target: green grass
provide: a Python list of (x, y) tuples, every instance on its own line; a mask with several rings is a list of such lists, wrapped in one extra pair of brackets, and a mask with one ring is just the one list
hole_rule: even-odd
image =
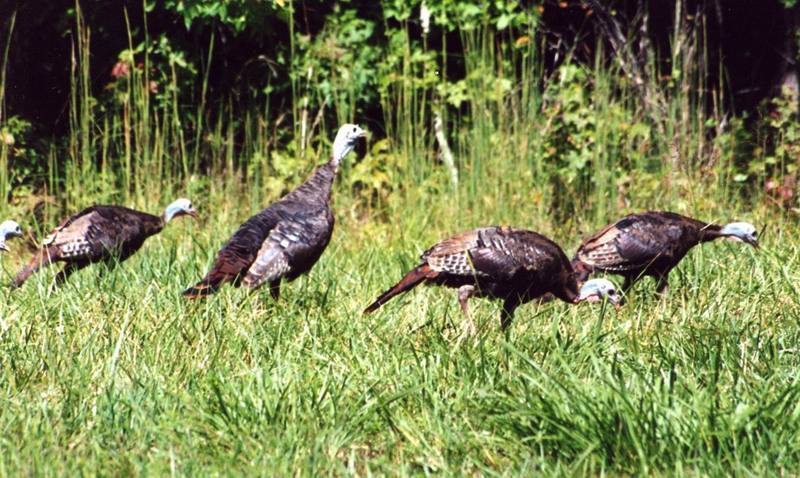
[[(768, 475), (785, 476), (800, 473), (800, 238), (797, 219), (768, 207), (760, 186), (772, 172), (747, 165), (768, 164), (779, 149), (792, 150), (793, 114), (766, 135), (724, 114), (725, 93), (698, 87), (708, 70), (698, 29), (675, 32), (675, 66), (668, 79), (648, 78), (659, 103), (646, 105), (601, 47), (594, 66), (566, 60), (553, 72), (542, 67), (535, 24), (527, 47), (486, 27), (460, 32), (464, 49), (463, 103), (457, 109), (444, 103), (436, 88), (458, 86), (454, 79), (424, 77), (448, 61), (422, 55), (417, 39), (407, 37), (380, 94), (385, 122), (375, 126), (366, 156), (346, 160), (334, 193), (337, 225), (331, 245), (310, 275), (284, 287), (281, 300), (228, 287), (209, 300), (188, 303), (179, 293), (204, 274), (217, 250), (242, 221), (298, 183), (327, 154), (332, 116), (342, 120), (354, 109), (343, 100), (329, 103), (319, 126), (302, 145), (297, 133), (304, 98), (322, 98), (317, 83), (298, 81), (284, 109), (206, 97), (207, 72), (200, 72), (197, 91), (181, 91), (183, 72), (172, 69), (161, 98), (150, 91), (148, 67), (94, 97), (89, 76), (91, 37), (76, 8), (67, 136), (44, 142), (47, 176), (19, 184), (23, 172), (0, 168), (0, 219), (14, 218), (39, 238), (60, 219), (93, 203), (116, 203), (156, 212), (178, 196), (189, 196), (201, 211), (202, 221), (177, 220), (129, 261), (109, 272), (99, 265), (74, 275), (60, 292), (49, 291), (53, 270), (36, 275), (20, 290), (0, 289), (0, 475), (449, 475)], [(479, 332), (469, 340), (460, 341), (461, 318), (454, 291), (421, 287), (364, 318), (360, 311), (415, 263), (420, 252), (443, 237), (477, 226), (509, 223), (553, 236), (571, 254), (582, 237), (625, 213), (649, 208), (668, 209), (712, 221), (749, 220), (767, 228), (761, 251), (724, 241), (697, 247), (672, 275), (669, 299), (655, 299), (651, 281), (643, 280), (623, 309), (556, 303), (521, 307), (508, 337), (499, 330), (499, 304), (475, 299), (473, 309)], [(431, 114), (440, 109), (460, 177), (456, 187), (436, 156)], [(12, 253), (0, 256), (4, 284), (32, 253), (22, 241), (11, 241)], [(31, 153), (32, 141), (18, 130), (14, 146), (0, 141), (0, 167)], [(6, 91), (0, 74), (0, 111)], [(5, 115), (0, 129), (15, 126)]]
[[(498, 304), (476, 299), (474, 309), (480, 332), (470, 340), (459, 342), (460, 316), (453, 290), (421, 287), (365, 318), (359, 311), (411, 265), (425, 245), (459, 229), (455, 222), (426, 228), (412, 216), (370, 228), (342, 214), (331, 245), (311, 275), (285, 287), (280, 303), (274, 303), (266, 290), (253, 293), (228, 287), (210, 300), (189, 303), (178, 293), (204, 273), (212, 255), (250, 210), (229, 204), (217, 208), (207, 203), (203, 222), (177, 221), (125, 264), (99, 277), (100, 265), (75, 275), (59, 293), (48, 292), (52, 272), (40, 273), (20, 290), (0, 292), (0, 470), (1, 474), (240, 474), (301, 475), (386, 474), (397, 475), (528, 474), (535, 470), (555, 475), (652, 473), (776, 475), (800, 470), (800, 319), (797, 290), (800, 250), (796, 225), (785, 228), (783, 237), (766, 236), (762, 251), (723, 241), (696, 248), (672, 276), (672, 295), (663, 302), (652, 296), (652, 284), (644, 280), (623, 310), (557, 303), (520, 308), (508, 338), (498, 330)], [(7, 272), (19, 265), (22, 244), (15, 242), (13, 254), (2, 257)], [(578, 239), (561, 237), (571, 253)], [(513, 223), (522, 227), (530, 223), (521, 215)]]

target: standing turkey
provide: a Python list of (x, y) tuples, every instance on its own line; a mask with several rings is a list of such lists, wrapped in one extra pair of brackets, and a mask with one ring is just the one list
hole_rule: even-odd
[(19, 224), (12, 220), (6, 220), (0, 224), (0, 251), (5, 252), (9, 252), (9, 247), (5, 244), (7, 239), (17, 237), (21, 237), (22, 233)]
[(147, 238), (161, 231), (168, 222), (177, 217), (186, 215), (196, 217), (196, 212), (188, 199), (181, 198), (175, 201), (166, 208), (162, 217), (119, 206), (97, 205), (87, 208), (63, 221), (52, 233), (44, 239), (42, 247), (15, 277), (12, 286), (19, 287), (35, 272), (55, 262), (65, 262), (65, 267), (56, 274), (56, 285), (60, 285), (72, 274), (93, 263), (104, 261), (111, 267), (117, 262), (123, 262), (139, 250)]
[(600, 271), (618, 274), (624, 277), (623, 291), (627, 291), (641, 276), (651, 276), (657, 281), (657, 293), (666, 293), (668, 289), (668, 274), (695, 245), (722, 237), (730, 237), (758, 248), (756, 229), (752, 224), (737, 222), (723, 226), (704, 222), (670, 212), (651, 211), (629, 215), (606, 227), (583, 242), (573, 260), (573, 266), (579, 274), (579, 280), (584, 280), (593, 272)]
[(511, 323), (516, 307), (549, 293), (568, 303), (574, 304), (584, 301), (593, 302), (606, 298), (615, 305), (620, 297), (612, 283), (604, 279), (596, 279), (586, 282), (580, 289), (570, 262), (560, 247), (548, 238), (536, 232), (505, 227), (484, 227), (460, 234), (438, 243), (422, 254), (420, 264), (409, 272), (394, 286), (379, 296), (363, 313), (371, 313), (395, 296), (411, 289), (424, 282), (458, 289), (458, 299), (469, 329), (474, 329), (469, 315), (468, 300), (471, 296), (484, 297), (503, 300), (503, 311), (501, 317), (501, 327), (505, 331)]
[(330, 207), (332, 186), (339, 164), (365, 134), (364, 130), (357, 125), (346, 124), (337, 131), (330, 160), (316, 169), (306, 181), (281, 199), (244, 222), (219, 252), (212, 268), (201, 281), (183, 292), (187, 298), (200, 298), (213, 294), (225, 283), (230, 282), (237, 287), (242, 283), (252, 290), (268, 282), (272, 297), (277, 300), (279, 296), (281, 279), (291, 281), (310, 270), (320, 257), (330, 241), (334, 226), (334, 218)]

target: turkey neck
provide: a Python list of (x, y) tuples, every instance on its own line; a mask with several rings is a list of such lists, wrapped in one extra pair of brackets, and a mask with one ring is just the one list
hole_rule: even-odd
[(305, 182), (287, 195), (284, 199), (306, 202), (310, 201), (328, 203), (331, 197), (332, 187), (338, 168), (338, 161), (332, 159), (320, 166), (307, 178)]
[(579, 285), (574, 274), (570, 273), (567, 277), (563, 278), (560, 286), (550, 292), (561, 300), (567, 303), (575, 304), (579, 303)]
[(142, 222), (143, 230), (145, 237), (148, 237), (156, 234), (162, 231), (166, 224), (164, 216), (158, 216), (147, 214), (142, 214)]
[(721, 233), (722, 226), (715, 224), (711, 223), (709, 224), (703, 224), (698, 230), (698, 242), (700, 243), (709, 242), (714, 240), (723, 236)]
[(682, 223), (680, 226), (683, 231), (683, 237), (682, 241), (691, 246), (711, 241), (723, 236), (720, 233), (722, 226), (714, 223), (709, 223), (689, 217), (679, 216)]

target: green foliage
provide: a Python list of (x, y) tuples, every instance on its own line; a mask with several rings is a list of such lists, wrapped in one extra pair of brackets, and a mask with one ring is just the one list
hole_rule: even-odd
[(760, 123), (755, 135), (748, 132), (742, 125), (738, 124), (740, 139), (735, 143), (740, 145), (756, 143), (756, 146), (749, 151), (741, 151), (739, 155), (748, 161), (739, 161), (735, 166), (735, 173), (733, 180), (739, 183), (752, 183), (761, 184), (797, 176), (800, 163), (800, 128), (796, 93), (785, 90), (782, 95), (761, 104), (762, 116), (766, 119)]
[(391, 143), (388, 139), (383, 139), (374, 143), (371, 147), (369, 153), (352, 168), (347, 176), (347, 181), (357, 200), (361, 205), (380, 210), (387, 204), (398, 199), (393, 193), (403, 186), (403, 170), (405, 166), (405, 160), (393, 150)]
[[(173, 11), (182, 17), (187, 30), (198, 24), (207, 24), (213, 21), (217, 21), (231, 28), (237, 32), (242, 32), (249, 28), (260, 28), (265, 24), (267, 19), (278, 19), (283, 17), (279, 14), (288, 2), (281, 0), (166, 0), (162, 3), (167, 9)], [(147, 2), (145, 9), (152, 11), (155, 7), (157, 2)]]
[(313, 96), (318, 107), (333, 104), (339, 123), (355, 118), (357, 104), (362, 105), (377, 101), (377, 66), (381, 52), (375, 41), (375, 22), (358, 17), (356, 9), (344, 9), (337, 3), (333, 11), (321, 32), (313, 37), (306, 35), (299, 36), (296, 43), (297, 52), (293, 59), (291, 74), (294, 80), (299, 84), (303, 102), (309, 102)]
[(13, 187), (19, 187), (26, 181), (30, 181), (32, 176), (45, 174), (46, 163), (33, 144), (33, 127), (30, 122), (17, 116), (10, 116), (0, 127), (0, 147), (10, 156), (14, 158), (13, 167), (8, 168), (11, 176), (5, 179)]
[[(575, 187), (577, 183), (588, 180), (592, 171), (591, 161), (594, 154), (593, 145), (596, 134), (595, 117), (589, 97), (591, 93), (586, 87), (587, 76), (583, 68), (573, 64), (567, 64), (560, 67), (556, 75), (558, 79), (550, 84), (544, 96), (548, 129), (545, 131), (544, 160), (555, 164), (554, 177), (559, 178), (565, 185)], [(578, 192), (573, 189), (570, 193)]]
[(765, 158), (764, 163), (769, 166), (777, 166), (786, 172), (792, 174), (796, 173), (800, 160), (800, 111), (798, 111), (797, 92), (785, 91), (781, 96), (772, 101), (772, 113), (767, 116), (767, 124), (773, 131), (771, 136), (775, 138), (775, 145), (774, 154)]
[[(123, 103), (128, 101), (129, 87), (130, 76), (137, 76), (148, 81), (147, 86), (158, 106), (163, 107), (171, 103), (176, 98), (183, 99), (181, 92), (190, 91), (197, 80), (198, 71), (196, 67), (187, 57), (185, 52), (175, 48), (166, 34), (162, 34), (155, 38), (149, 38), (132, 48), (122, 50), (119, 54), (118, 62), (115, 67), (120, 72), (110, 86), (115, 91), (117, 101)], [(144, 71), (145, 65), (150, 71)]]
[[(705, 113), (710, 93), (692, 83), (705, 74), (695, 46), (700, 31), (680, 32), (673, 73), (666, 82), (656, 82), (649, 88), (659, 94), (658, 108), (643, 102), (626, 78), (599, 54), (597, 63), (591, 67), (568, 58), (552, 73), (545, 72), (539, 56), (538, 10), (511, 0), (474, 4), (441, 0), (428, 2), (382, 2), (382, 17), (360, 14), (358, 2), (333, 3), (318, 28), (301, 29), (296, 17), (287, 17), (292, 40), (253, 60), (270, 71), (262, 80), (225, 98), (208, 98), (209, 66), (225, 61), (215, 57), (219, 43), (212, 38), (205, 59), (190, 55), (170, 32), (148, 38), (140, 27), (131, 27), (129, 47), (119, 52), (115, 69), (125, 69), (99, 92), (91, 87), (89, 34), (74, 59), (70, 113), (71, 136), (53, 149), (53, 157), (73, 159), (48, 177), (48, 184), (63, 186), (71, 204), (87, 200), (88, 189), (95, 200), (118, 197), (138, 201), (160, 196), (150, 177), (178, 186), (192, 183), (205, 174), (224, 174), (226, 180), (243, 181), (261, 191), (252, 201), (284, 192), (319, 160), (334, 128), (344, 121), (362, 121), (366, 113), (384, 115), (374, 128), (375, 138), (387, 137), (406, 181), (422, 185), (433, 195), (451, 191), (469, 210), (488, 211), (516, 195), (529, 198), (539, 214), (557, 213), (563, 220), (580, 211), (601, 217), (624, 205), (649, 205), (675, 200), (684, 208), (693, 202), (693, 181), (709, 181), (720, 196), (748, 194), (752, 189), (731, 189), (728, 183), (755, 179), (754, 171), (780, 162), (788, 173), (797, 142), (789, 116), (769, 126), (768, 137), (778, 139), (774, 153), (770, 147), (751, 150), (756, 157), (743, 161), (751, 139), (741, 134), (741, 123)], [(175, 1), (165, 4), (170, 11), (180, 12), (186, 22), (203, 28), (207, 21), (230, 23), (232, 29), (250, 35), (263, 18), (298, 14), (293, 3)], [(388, 173), (378, 168), (373, 178), (360, 169), (357, 190), (366, 204), (385, 204)], [(438, 157), (439, 144), (432, 134), (434, 113), (441, 115), (460, 181), (454, 189)], [(51, 151), (17, 150), (6, 148), (5, 159), (18, 155), (16, 164), (36, 162), (37, 166), (17, 178), (39, 177)], [(431, 32), (419, 36), (411, 27), (425, 8), (431, 13)], [(449, 31), (458, 33), (463, 54), (453, 54), (454, 47), (431, 48), (434, 40), (445, 42)], [(74, 14), (76, 32), (82, 23), (80, 8)], [(17, 189), (18, 196), (28, 194), (31, 189)], [(414, 194), (395, 189), (392, 194)]]
[(418, 12), (423, 5), (430, 13), (431, 22), (435, 25), (448, 31), (470, 30), (490, 24), (498, 30), (525, 27), (536, 17), (535, 9), (523, 5), (517, 0), (496, 0), (488, 2), (466, 2), (454, 0), (417, 0), (413, 1), (399, 0), (383, 1), (384, 15), (389, 19), (404, 22), (410, 20), (413, 13)]

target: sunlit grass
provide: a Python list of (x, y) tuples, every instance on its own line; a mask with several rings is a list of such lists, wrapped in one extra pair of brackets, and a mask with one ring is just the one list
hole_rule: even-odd
[[(175, 220), (129, 261), (113, 269), (98, 264), (74, 275), (59, 292), (49, 290), (55, 268), (37, 274), (20, 290), (0, 289), (0, 474), (133, 474), (402, 475), (657, 474), (793, 474), (800, 468), (799, 248), (797, 219), (757, 205), (760, 196), (730, 183), (738, 136), (719, 111), (707, 112), (704, 105), (724, 100), (722, 92), (695, 87), (709, 67), (684, 50), (669, 84), (654, 82), (650, 90), (663, 92), (659, 108), (643, 104), (613, 62), (599, 56), (594, 66), (564, 61), (562, 70), (545, 72), (535, 40), (523, 48), (485, 28), (463, 33), (467, 108), (442, 105), (434, 85), (418, 81), (410, 43), (382, 97), (384, 124), (373, 128), (369, 148), (387, 136), (382, 150), (347, 159), (335, 188), (336, 227), (331, 245), (309, 276), (289, 284), (276, 304), (267, 293), (226, 288), (208, 301), (188, 302), (179, 293), (204, 275), (217, 251), (243, 220), (283, 194), (326, 157), (328, 139), (318, 132), (301, 148), (296, 137), (299, 98), (320, 96), (314, 85), (298, 81), (286, 112), (272, 112), (270, 100), (238, 110), (200, 94), (192, 103), (177, 94), (179, 72), (159, 88), (174, 94), (161, 104), (151, 94), (147, 68), (119, 81), (101, 113), (88, 81), (91, 40), (78, 22), (69, 101), (69, 135), (49, 148), (47, 183), (12, 193), (0, 211), (39, 238), (62, 218), (94, 203), (116, 203), (157, 213), (175, 197), (189, 196), (201, 212), (201, 221)], [(559, 303), (521, 306), (508, 336), (499, 331), (499, 303), (474, 300), (478, 334), (462, 342), (460, 313), (453, 290), (419, 287), (364, 318), (360, 310), (416, 263), (419, 254), (436, 241), (473, 227), (507, 223), (553, 236), (571, 255), (582, 237), (625, 213), (650, 208), (669, 209), (710, 221), (749, 220), (766, 229), (761, 251), (724, 241), (696, 248), (672, 275), (670, 298), (658, 299), (648, 279), (636, 287), (624, 309)], [(460, 177), (456, 188), (436, 155), (430, 111), (441, 109)], [(2, 282), (6, 284), (32, 251), (19, 239), (0, 258)], [(351, 183), (359, 160), (380, 170)], [(0, 165), (14, 164), (14, 149), (1, 143)], [(10, 175), (0, 167), (0, 191), (11, 191)], [(33, 204), (52, 194), (36, 222)]]
[[(672, 295), (663, 301), (652, 295), (652, 284), (643, 280), (624, 309), (556, 304), (521, 307), (508, 338), (499, 329), (498, 304), (477, 300), (474, 308), (479, 331), (471, 340), (459, 341), (461, 319), (453, 291), (422, 287), (391, 302), (372, 316), (361, 316), (362, 308), (413, 263), (422, 248), (453, 230), (409, 230), (396, 239), (394, 226), (381, 226), (389, 241), (373, 236), (354, 243), (358, 224), (342, 217), (330, 247), (311, 275), (285, 287), (280, 303), (274, 303), (265, 290), (253, 293), (228, 287), (208, 301), (187, 302), (179, 292), (204, 272), (214, 251), (237, 224), (238, 214), (219, 220), (210, 214), (200, 223), (177, 221), (128, 262), (99, 276), (102, 265), (77, 273), (59, 293), (48, 290), (52, 272), (39, 273), (19, 291), (2, 290), (0, 334), (0, 452), (4, 473), (54, 472), (247, 473), (293, 474), (348, 473), (511, 473), (538, 470), (554, 474), (666, 472), (716, 474), (728, 470), (758, 474), (797, 469), (800, 432), (798, 358), (800, 304), (795, 287), (800, 257), (798, 243), (766, 240), (761, 251), (722, 241), (695, 249), (672, 277)], [(2, 258), (7, 271), (21, 261), (8, 254)]]

